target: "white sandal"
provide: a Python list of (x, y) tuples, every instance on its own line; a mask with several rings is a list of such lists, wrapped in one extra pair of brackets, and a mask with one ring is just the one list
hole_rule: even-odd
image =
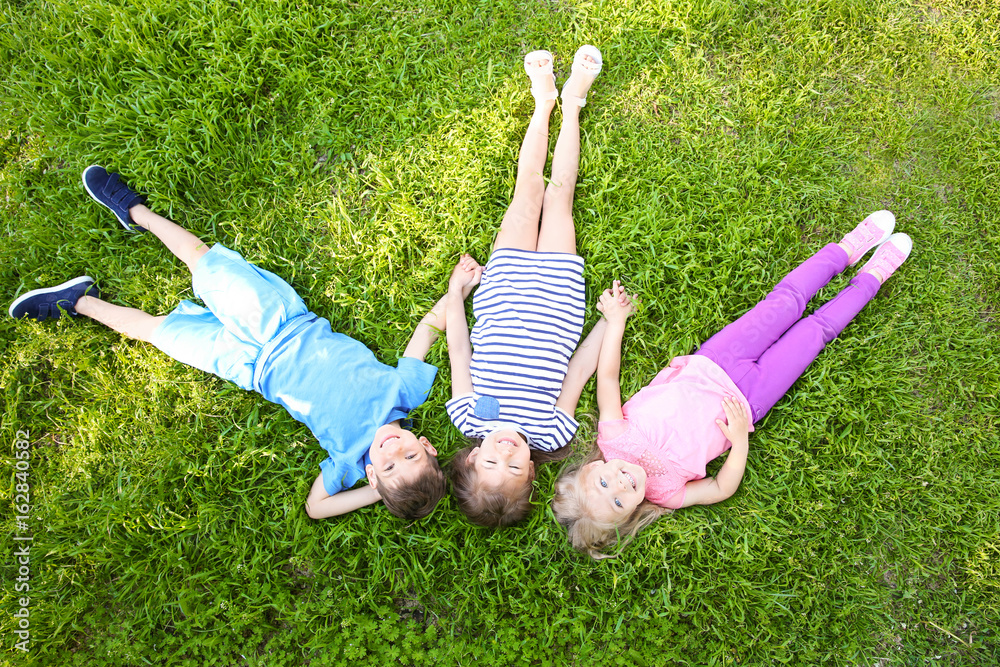
[[(572, 74), (578, 74), (596, 77), (601, 72), (603, 64), (602, 55), (600, 51), (597, 47), (590, 45), (584, 45), (578, 49), (574, 57), (572, 68)], [(566, 84), (564, 84), (561, 96), (564, 101), (568, 103), (574, 103), (583, 108), (586, 103), (586, 97), (579, 97), (566, 93)], [(586, 60), (587, 55), (593, 60)]]
[[(527, 54), (524, 58), (524, 69), (529, 78), (532, 82), (531, 93), (535, 100), (539, 102), (557, 99), (559, 93), (557, 89), (550, 91), (543, 91), (538, 85), (536, 78), (545, 75), (551, 76), (554, 85), (556, 80), (553, 70), (553, 57), (550, 51), (544, 50), (537, 50)], [(548, 65), (535, 65), (536, 60), (548, 59)]]

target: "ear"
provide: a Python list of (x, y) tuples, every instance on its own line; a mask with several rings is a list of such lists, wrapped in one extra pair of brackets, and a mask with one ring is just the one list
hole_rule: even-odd
[(419, 441), (423, 446), (428, 453), (432, 456), (437, 456), (437, 451), (426, 437), (422, 436), (419, 439)]
[(529, 461), (528, 467), (529, 477), (529, 481), (534, 481), (535, 477), (535, 466), (534, 461)]
[(467, 456), (466, 462), (470, 465), (473, 465), (477, 457), (481, 447), (474, 447)]
[(377, 479), (373, 465), (367, 464), (365, 467), (366, 475), (369, 486), (373, 489), (377, 490)]

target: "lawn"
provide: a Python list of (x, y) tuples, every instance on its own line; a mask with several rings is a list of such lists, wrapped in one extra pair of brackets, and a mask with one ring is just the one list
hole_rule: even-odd
[[(0, 5), (0, 273), (4, 309), (19, 293), (88, 273), (113, 301), (163, 315), (191, 293), (187, 271), (151, 235), (129, 235), (82, 190), (79, 172), (93, 162), (121, 171), (157, 211), (286, 278), (319, 314), (393, 364), (416, 321), (445, 289), (450, 268), (464, 250), (484, 261), (514, 186), (516, 155), (532, 106), (520, 59), (532, 48), (551, 48), (562, 83), (577, 45), (589, 42), (601, 47), (606, 62), (582, 115), (582, 158), (575, 213), (590, 302), (616, 277), (643, 299), (623, 342), (622, 389), (627, 396), (751, 306), (792, 267), (874, 210), (891, 209), (916, 246), (910, 259), (757, 428), (742, 487), (731, 500), (663, 517), (612, 560), (595, 562), (572, 551), (547, 508), (560, 463), (541, 466), (533, 516), (517, 528), (493, 532), (472, 527), (447, 498), (428, 519), (410, 525), (377, 506), (319, 523), (308, 518), (302, 504), (324, 454), (308, 430), (275, 405), (84, 319), (41, 323), (0, 318), (3, 514), (4, 541), (0, 663), (15, 665), (774, 665), (990, 665), (1000, 663), (1000, 214), (1000, 4), (995, 0), (621, 0), (348, 2), (336, 0), (1, 0)], [(443, 410), (450, 389), (444, 342), (428, 358), (442, 369), (429, 399), (412, 417), (446, 459), (464, 444)], [(596, 405), (592, 383), (581, 400), (577, 453), (595, 437)], [(843, 276), (820, 294), (815, 307), (847, 283)]]

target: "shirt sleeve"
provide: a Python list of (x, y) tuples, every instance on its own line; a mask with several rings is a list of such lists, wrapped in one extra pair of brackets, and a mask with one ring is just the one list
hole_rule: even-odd
[(683, 505), (686, 493), (686, 485), (679, 490), (679, 491), (662, 502), (661, 506), (670, 509), (680, 509)]
[(421, 405), (427, 398), (437, 373), (437, 368), (420, 360), (409, 357), (401, 357), (397, 364), (397, 371), (402, 382), (399, 407), (407, 412)]
[(555, 438), (557, 442), (556, 450), (568, 444), (574, 437), (579, 427), (579, 423), (570, 415), (559, 407), (554, 407), (554, 412), (553, 417), (555, 428)]
[(328, 457), (320, 463), (324, 487), (328, 494), (333, 495), (350, 488), (359, 480), (365, 476), (364, 466), (361, 461), (352, 462), (336, 461), (332, 457)]
[(602, 441), (613, 441), (622, 435), (628, 430), (629, 424), (627, 420), (623, 419), (618, 420), (598, 421), (598, 439)]
[(467, 422), (467, 418), (472, 409), (474, 401), (474, 394), (470, 393), (453, 398), (446, 403), (446, 409), (453, 424), (464, 434), (471, 437), (475, 434), (470, 434)]

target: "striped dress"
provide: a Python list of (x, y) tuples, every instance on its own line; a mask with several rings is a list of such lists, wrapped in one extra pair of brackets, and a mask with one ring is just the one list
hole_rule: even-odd
[(530, 447), (545, 451), (553, 451), (569, 443), (579, 426), (574, 418), (556, 406), (570, 359), (579, 341), (584, 323), (585, 291), (582, 274), (584, 263), (580, 256), (564, 253), (548, 253), (502, 248), (492, 253), (473, 301), (473, 310), (476, 321), (470, 337), (473, 348), (470, 369), (474, 393), (454, 397), (446, 406), (451, 420), (462, 433), (470, 437), (484, 437), (492, 430), (490, 422), (514, 422), (531, 438)]

